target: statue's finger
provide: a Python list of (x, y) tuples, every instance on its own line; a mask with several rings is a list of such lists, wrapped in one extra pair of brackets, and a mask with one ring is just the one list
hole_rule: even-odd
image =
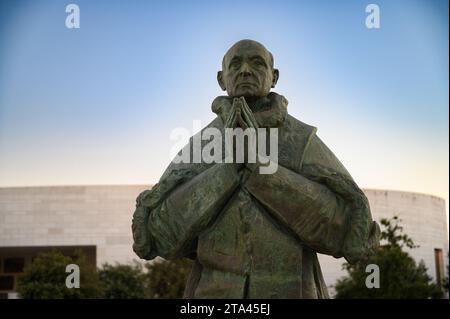
[(230, 113), (226, 122), (224, 126), (227, 127), (233, 127), (236, 120), (235, 117), (236, 119), (236, 114), (234, 108)]
[(248, 123), (250, 127), (257, 128), (258, 128), (258, 125), (255, 118), (254, 117), (253, 113), (246, 103), (242, 108), (242, 113), (246, 122)]

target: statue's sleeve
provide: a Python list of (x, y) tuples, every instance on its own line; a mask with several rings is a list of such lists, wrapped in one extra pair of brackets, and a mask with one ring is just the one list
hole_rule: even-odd
[(318, 252), (336, 257), (344, 257), (351, 263), (369, 257), (378, 246), (379, 238), (379, 226), (372, 221), (368, 201), (364, 194), (355, 183), (347, 171), (334, 155), (318, 137), (314, 135), (305, 151), (300, 168), (296, 171), (278, 165), (277, 171), (273, 174), (259, 174), (258, 170), (253, 171), (247, 180), (245, 186), (248, 191), (271, 212), (278, 221), (292, 230), (301, 242)]
[[(152, 259), (158, 256), (168, 259), (184, 257), (195, 251), (195, 241), (200, 232), (211, 223), (221, 210), (238, 185), (240, 178), (233, 165), (225, 164), (215, 164), (192, 178), (178, 185), (165, 195), (158, 195), (158, 189), (149, 194), (152, 201), (152, 197), (162, 197), (159, 203), (149, 208), (141, 204), (139, 198), (133, 222), (134, 226), (135, 244), (139, 242), (140, 233), (144, 237), (142, 243), (147, 247), (142, 247), (145, 252), (138, 253), (143, 249), (134, 249), (140, 257), (146, 259)], [(146, 218), (138, 219), (140, 213)], [(144, 224), (145, 230), (138, 230)], [(146, 196), (144, 191), (143, 196)]]

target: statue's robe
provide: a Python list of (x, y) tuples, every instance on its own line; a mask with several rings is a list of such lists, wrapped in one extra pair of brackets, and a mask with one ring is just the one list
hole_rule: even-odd
[[(286, 112), (287, 101), (280, 95), (272, 93), (266, 98), (268, 107), (254, 114), (261, 127), (279, 127), (278, 170), (273, 174), (260, 174), (258, 168), (243, 180), (233, 164), (221, 163), (171, 163), (159, 181), (151, 190), (145, 191), (139, 195), (133, 220), (134, 250), (141, 258), (150, 260), (158, 256), (168, 259), (187, 257), (196, 260), (185, 290), (185, 298), (328, 298), (327, 289), (322, 276), (316, 253), (331, 255), (337, 258), (344, 257), (351, 263), (367, 258), (378, 247), (380, 232), (377, 223), (372, 220), (368, 200), (336, 157), (318, 137), (315, 128), (299, 121)], [(218, 97), (213, 104), (213, 109), (219, 116), (208, 125), (224, 132), (224, 110), (232, 106), (228, 97)], [(192, 138), (186, 147), (192, 147)]]

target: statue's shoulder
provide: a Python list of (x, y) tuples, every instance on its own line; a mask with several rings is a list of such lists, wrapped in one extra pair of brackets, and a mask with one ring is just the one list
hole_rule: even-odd
[(302, 149), (302, 155), (298, 166), (300, 169), (304, 165), (318, 165), (327, 168), (344, 175), (351, 179), (351, 175), (333, 152), (317, 134), (317, 128), (300, 121), (292, 116), (288, 115), (285, 123), (287, 128), (293, 132), (291, 134), (296, 135), (300, 142)]
[(223, 126), (222, 121), (218, 116), (216, 118), (194, 135), (190, 137), (189, 142), (178, 152), (177, 156), (181, 156), (183, 152), (189, 154), (189, 160), (186, 162), (177, 163), (172, 160), (171, 162), (164, 172), (160, 179), (160, 181), (164, 180), (170, 176), (176, 174), (189, 175), (189, 176), (198, 174), (206, 169), (211, 166), (211, 164), (199, 163), (194, 163), (192, 150), (193, 146), (193, 141), (196, 137), (201, 143), (201, 150), (207, 142), (206, 140), (202, 139), (202, 135), (206, 129), (214, 128), (223, 131)]
[(295, 171), (299, 171), (302, 165), (303, 159), (310, 143), (314, 136), (316, 131), (315, 127), (302, 122), (292, 116), (287, 114), (283, 125), (279, 131), (279, 155), (280, 163), (289, 168)]
[(287, 114), (284, 125), (285, 128), (293, 134), (296, 134), (306, 139), (309, 139), (316, 134), (317, 128), (308, 124), (307, 124), (288, 114)]
[(220, 130), (222, 130), (224, 128), (223, 123), (220, 117), (219, 116), (215, 116), (217, 117), (213, 120), (206, 126), (202, 129), (202, 131), (208, 128), (216, 128)]

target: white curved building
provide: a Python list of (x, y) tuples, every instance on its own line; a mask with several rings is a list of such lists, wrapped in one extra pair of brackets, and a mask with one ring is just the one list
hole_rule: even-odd
[[(84, 250), (91, 262), (99, 266), (106, 262), (128, 263), (137, 258), (132, 249), (131, 220), (137, 195), (150, 186), (140, 185), (130, 186), (88, 186), (24, 187), (0, 188), (0, 297), (5, 297), (16, 289), (17, 277), (37, 253), (56, 247), (70, 256), (76, 247)], [(435, 279), (445, 274), (448, 250), (448, 240), (445, 201), (434, 196), (405, 192), (377, 190), (364, 190), (370, 202), (373, 218), (378, 221), (382, 218), (397, 215), (402, 219), (404, 230), (420, 247), (409, 252), (417, 261), (424, 260), (430, 275)], [(319, 256), (325, 280), (333, 292), (332, 286), (338, 278), (345, 274), (340, 270), (343, 260), (321, 255)]]

